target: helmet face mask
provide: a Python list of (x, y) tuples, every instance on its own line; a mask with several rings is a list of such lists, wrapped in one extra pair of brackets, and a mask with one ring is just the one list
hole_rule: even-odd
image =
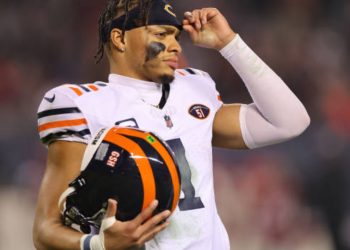
[[(65, 194), (66, 198), (63, 207), (62, 217), (64, 224), (85, 233), (94, 233), (98, 232), (107, 207), (108, 198), (116, 199), (118, 203), (117, 219), (121, 221), (132, 220), (156, 198), (160, 203), (153, 214), (166, 210), (175, 210), (178, 201), (180, 192), (180, 173), (173, 154), (169, 146), (154, 134), (133, 128), (126, 128), (114, 127), (102, 130), (87, 146), (82, 165), (82, 172), (70, 185), (70, 192)], [(65, 199), (61, 197), (60, 203)]]

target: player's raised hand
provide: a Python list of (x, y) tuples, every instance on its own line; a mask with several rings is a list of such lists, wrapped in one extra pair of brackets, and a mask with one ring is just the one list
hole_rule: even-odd
[(184, 16), (183, 25), (183, 29), (188, 32), (194, 44), (201, 47), (209, 48), (213, 48), (219, 50), (221, 49), (233, 39), (235, 35), (235, 33), (231, 28), (226, 19), (217, 9), (213, 8), (204, 8), (202, 9), (197, 9), (190, 12), (185, 12)]
[(170, 216), (170, 211), (167, 210), (152, 217), (152, 213), (156, 208), (159, 202), (154, 201), (135, 218), (130, 221), (122, 222), (115, 219), (117, 208), (117, 204), (115, 200), (109, 199), (108, 202), (108, 206), (106, 214), (106, 219), (102, 222), (101, 229), (104, 235), (104, 244), (106, 250), (137, 249), (143, 246), (148, 241), (152, 239), (156, 234), (164, 229), (168, 226), (169, 222), (163, 222)]

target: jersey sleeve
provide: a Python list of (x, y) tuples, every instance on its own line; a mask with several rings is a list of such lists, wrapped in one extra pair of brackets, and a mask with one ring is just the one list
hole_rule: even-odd
[(39, 107), (37, 116), (38, 120), (38, 130), (41, 141), (47, 145), (54, 141), (59, 140), (77, 142), (87, 143), (91, 135), (87, 122), (83, 114), (77, 106), (74, 99), (74, 94), (68, 86), (63, 85), (47, 92), (44, 96)]

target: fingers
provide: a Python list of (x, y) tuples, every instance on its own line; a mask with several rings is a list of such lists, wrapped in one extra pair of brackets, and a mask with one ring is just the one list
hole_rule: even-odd
[(156, 215), (151, 218), (139, 228), (143, 231), (146, 232), (153, 229), (151, 228), (155, 228), (157, 225), (164, 224), (165, 220), (169, 217), (171, 213), (169, 210), (166, 210)]
[(117, 204), (116, 200), (110, 199), (108, 199), (108, 203), (107, 210), (105, 216), (106, 218), (110, 217), (114, 217), (116, 214), (117, 208)]
[(115, 200), (111, 199), (108, 200), (108, 205), (107, 210), (105, 216), (106, 217), (102, 220), (101, 229), (103, 231), (113, 226), (116, 221), (116, 217), (115, 217), (117, 209), (117, 203)]
[(143, 244), (148, 241), (154, 238), (157, 234), (165, 229), (170, 223), (170, 222), (166, 221), (168, 222), (165, 222), (159, 225), (155, 228), (149, 232), (145, 233), (140, 239), (140, 243)]
[(185, 12), (184, 15), (185, 15), (185, 19), (183, 21), (183, 28), (190, 36), (192, 40), (196, 40), (197, 35), (198, 37), (198, 32), (199, 30), (192, 24), (196, 21), (195, 20), (191, 12)]
[(185, 20), (186, 24), (191, 24), (195, 21), (193, 15), (191, 14), (193, 13), (188, 11), (184, 13), (184, 18), (185, 16), (184, 22)]
[(196, 33), (194, 32), (196, 31), (194, 27), (193, 26), (189, 24), (187, 20), (184, 20), (183, 25), (183, 29), (191, 35)]
[[(169, 223), (165, 221), (171, 213), (169, 210), (164, 211), (153, 216), (152, 215), (157, 207), (159, 202), (155, 199), (151, 204), (142, 211), (137, 217), (132, 220), (123, 222), (119, 221), (114, 221), (114, 223), (109, 225), (105, 230), (101, 230), (104, 232), (105, 242), (109, 246), (116, 244), (124, 247), (121, 249), (128, 249), (131, 247), (140, 247), (146, 242), (155, 237), (155, 235), (166, 228)], [(110, 216), (115, 214), (117, 203), (113, 200), (109, 200), (106, 215)], [(106, 224), (107, 220), (111, 219), (115, 220), (115, 216), (106, 218), (102, 221), (101, 229)]]
[[(214, 17), (218, 14), (218, 10), (214, 8), (205, 8), (201, 9), (198, 9), (194, 10), (191, 12), (188, 11), (184, 13), (184, 17), (185, 17), (183, 24), (186, 25), (184, 26), (191, 25), (198, 31), (202, 29), (204, 25), (208, 23), (208, 20), (212, 19)], [(185, 29), (186, 31), (188, 30), (186, 29)]]
[(136, 225), (138, 226), (142, 224), (143, 222), (151, 217), (153, 212), (156, 208), (158, 206), (158, 202), (159, 201), (155, 200), (147, 207), (133, 220)]
[(157, 233), (158, 233), (163, 230), (168, 226), (170, 222), (169, 221), (165, 221), (169, 216), (172, 213), (168, 210), (167, 210), (154, 216), (146, 222), (146, 223), (139, 227), (136, 233), (141, 236), (140, 237), (137, 243), (141, 244), (141, 245), (155, 237)]
[(185, 18), (189, 21), (189, 25), (190, 23), (196, 30), (200, 30), (202, 26), (202, 25), (199, 18), (199, 10), (195, 10), (191, 12), (185, 12), (184, 14)]
[[(144, 239), (148, 239), (154, 237), (154, 235), (165, 228), (168, 224), (169, 223), (165, 220), (170, 216), (171, 212), (168, 210), (166, 210), (160, 213), (155, 215), (152, 217), (150, 217), (153, 211), (156, 207), (156, 203), (158, 206), (158, 202), (154, 203), (149, 206), (152, 210), (149, 217), (147, 212), (146, 214), (141, 213), (139, 218), (135, 218), (134, 221), (138, 221), (135, 223), (140, 223), (141, 219), (144, 223), (141, 225), (139, 225), (134, 234), (140, 236), (139, 239), (140, 241)], [(147, 220), (148, 221), (144, 222), (143, 218), (146, 218), (147, 215)]]

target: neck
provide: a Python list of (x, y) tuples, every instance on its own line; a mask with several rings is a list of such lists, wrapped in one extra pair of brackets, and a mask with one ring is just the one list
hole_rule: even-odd
[(137, 72), (131, 71), (129, 66), (125, 63), (118, 63), (120, 64), (114, 63), (110, 63), (110, 74), (116, 74), (135, 79), (145, 81), (153, 81)]
[(153, 82), (160, 84), (170, 84), (174, 79), (174, 73), (169, 67), (169, 71), (163, 72), (163, 68), (161, 68), (159, 62), (155, 60), (146, 64), (142, 64), (132, 60), (127, 60), (127, 58), (123, 58), (124, 55), (117, 54), (113, 55), (113, 53), (109, 60), (110, 64), (110, 74), (116, 74), (135, 79), (144, 81)]

